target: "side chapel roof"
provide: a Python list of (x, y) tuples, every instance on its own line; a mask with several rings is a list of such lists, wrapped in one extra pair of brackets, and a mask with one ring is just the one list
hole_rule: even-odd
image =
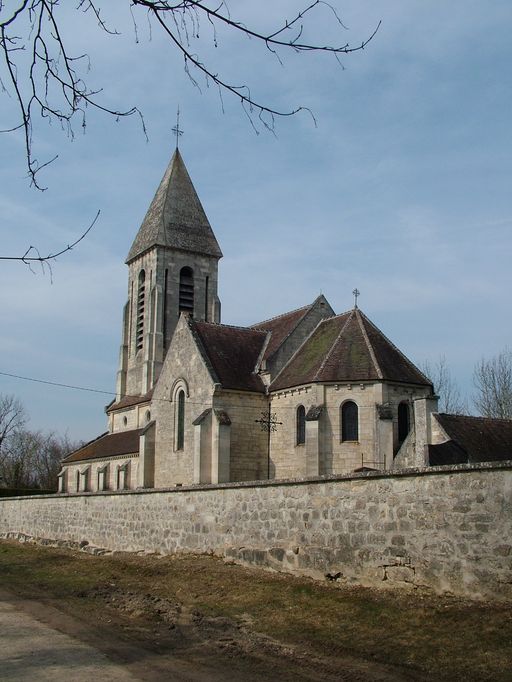
[(264, 392), (265, 387), (255, 369), (267, 338), (267, 332), (253, 329), (197, 321), (192, 318), (188, 318), (189, 325), (214, 381), (221, 384), (223, 388), (236, 390)]
[(431, 386), (431, 383), (357, 307), (350, 311), (321, 321), (316, 328), (270, 385), (272, 391), (315, 382), (326, 382), (389, 381), (419, 385)]
[(436, 445), (429, 445), (429, 461), (430, 465), (468, 462), (499, 461), (512, 459), (512, 420), (498, 419), (461, 415), (440, 413), (433, 415), (445, 432), (449, 440), (444, 443)]
[(62, 461), (63, 464), (105, 457), (139, 454), (139, 437), (144, 429), (136, 429), (134, 430), (121, 431), (112, 434), (106, 433), (91, 441), (82, 447), (66, 456)]
[(154, 246), (160, 246), (199, 253), (218, 258), (222, 258), (222, 253), (194, 187), (178, 149), (176, 149), (157, 190), (128, 254), (127, 263)]

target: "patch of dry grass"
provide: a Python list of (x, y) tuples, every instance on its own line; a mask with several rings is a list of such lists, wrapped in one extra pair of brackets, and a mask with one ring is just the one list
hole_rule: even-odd
[(160, 558), (128, 555), (95, 557), (83, 553), (0, 541), (0, 571), (3, 585), (26, 596), (41, 597), (42, 593), (88, 609), (105, 608), (93, 594), (109, 586), (143, 595), (157, 595), (210, 615), (244, 620), (253, 630), (270, 636), (280, 641), (301, 646), (321, 656), (350, 655), (360, 659), (395, 665), (423, 674), (434, 680), (479, 680), (512, 681), (512, 616), (509, 603), (472, 602), (452, 597), (440, 597), (425, 593), (380, 591), (365, 588), (316, 583), (312, 581), (233, 565), (211, 557), (186, 555)]

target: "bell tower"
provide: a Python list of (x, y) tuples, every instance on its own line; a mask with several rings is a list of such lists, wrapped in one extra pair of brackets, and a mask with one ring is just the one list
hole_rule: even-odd
[(128, 300), (124, 308), (122, 341), (117, 379), (117, 401), (124, 396), (142, 396), (152, 389), (157, 379), (181, 312), (200, 320), (220, 323), (220, 302), (217, 295), (218, 277), (218, 263), (222, 253), (191, 180), (177, 146), (175, 151), (132, 245), (126, 261), (129, 269), (128, 286)]

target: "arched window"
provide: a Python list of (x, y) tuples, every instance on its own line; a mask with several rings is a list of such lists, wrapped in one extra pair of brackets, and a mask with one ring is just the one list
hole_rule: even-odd
[(179, 295), (179, 311), (193, 314), (194, 308), (194, 277), (192, 269), (189, 267), (183, 267), (180, 272)]
[(358, 441), (359, 437), (358, 410), (358, 407), (356, 403), (352, 401), (346, 401), (341, 407), (341, 441)]
[(296, 444), (300, 445), (305, 443), (305, 437), (306, 417), (305, 408), (303, 405), (299, 405), (296, 411)]
[(409, 405), (405, 402), (401, 402), (398, 407), (398, 438), (399, 444), (403, 443), (407, 436), (410, 430), (410, 422)]
[(184, 390), (180, 390), (177, 397), (176, 420), (176, 449), (181, 451), (184, 447), (185, 418), (185, 394)]
[(144, 320), (145, 300), (145, 271), (141, 269), (138, 279), (137, 302), (136, 332), (136, 352), (142, 349), (143, 345)]

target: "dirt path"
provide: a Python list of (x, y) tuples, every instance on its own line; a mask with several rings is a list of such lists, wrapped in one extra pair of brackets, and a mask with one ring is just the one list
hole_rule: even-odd
[[(43, 599), (25, 599), (3, 589), (0, 593), (0, 666), (2, 680), (13, 682), (30, 679), (36, 682), (41, 680), (87, 682), (95, 677), (105, 682), (140, 680), (150, 682), (207, 682), (228, 681), (260, 682), (264, 680), (297, 681), (360, 681), (397, 682), (422, 679), (385, 666), (346, 658), (319, 658), (251, 632), (250, 628), (223, 618), (207, 618), (196, 612), (184, 610), (161, 599), (153, 600), (153, 606), (160, 614), (161, 624), (144, 619), (150, 609), (146, 599), (117, 593), (114, 598), (119, 607), (69, 614), (64, 601)], [(131, 614), (130, 622), (123, 616), (127, 608)]]

